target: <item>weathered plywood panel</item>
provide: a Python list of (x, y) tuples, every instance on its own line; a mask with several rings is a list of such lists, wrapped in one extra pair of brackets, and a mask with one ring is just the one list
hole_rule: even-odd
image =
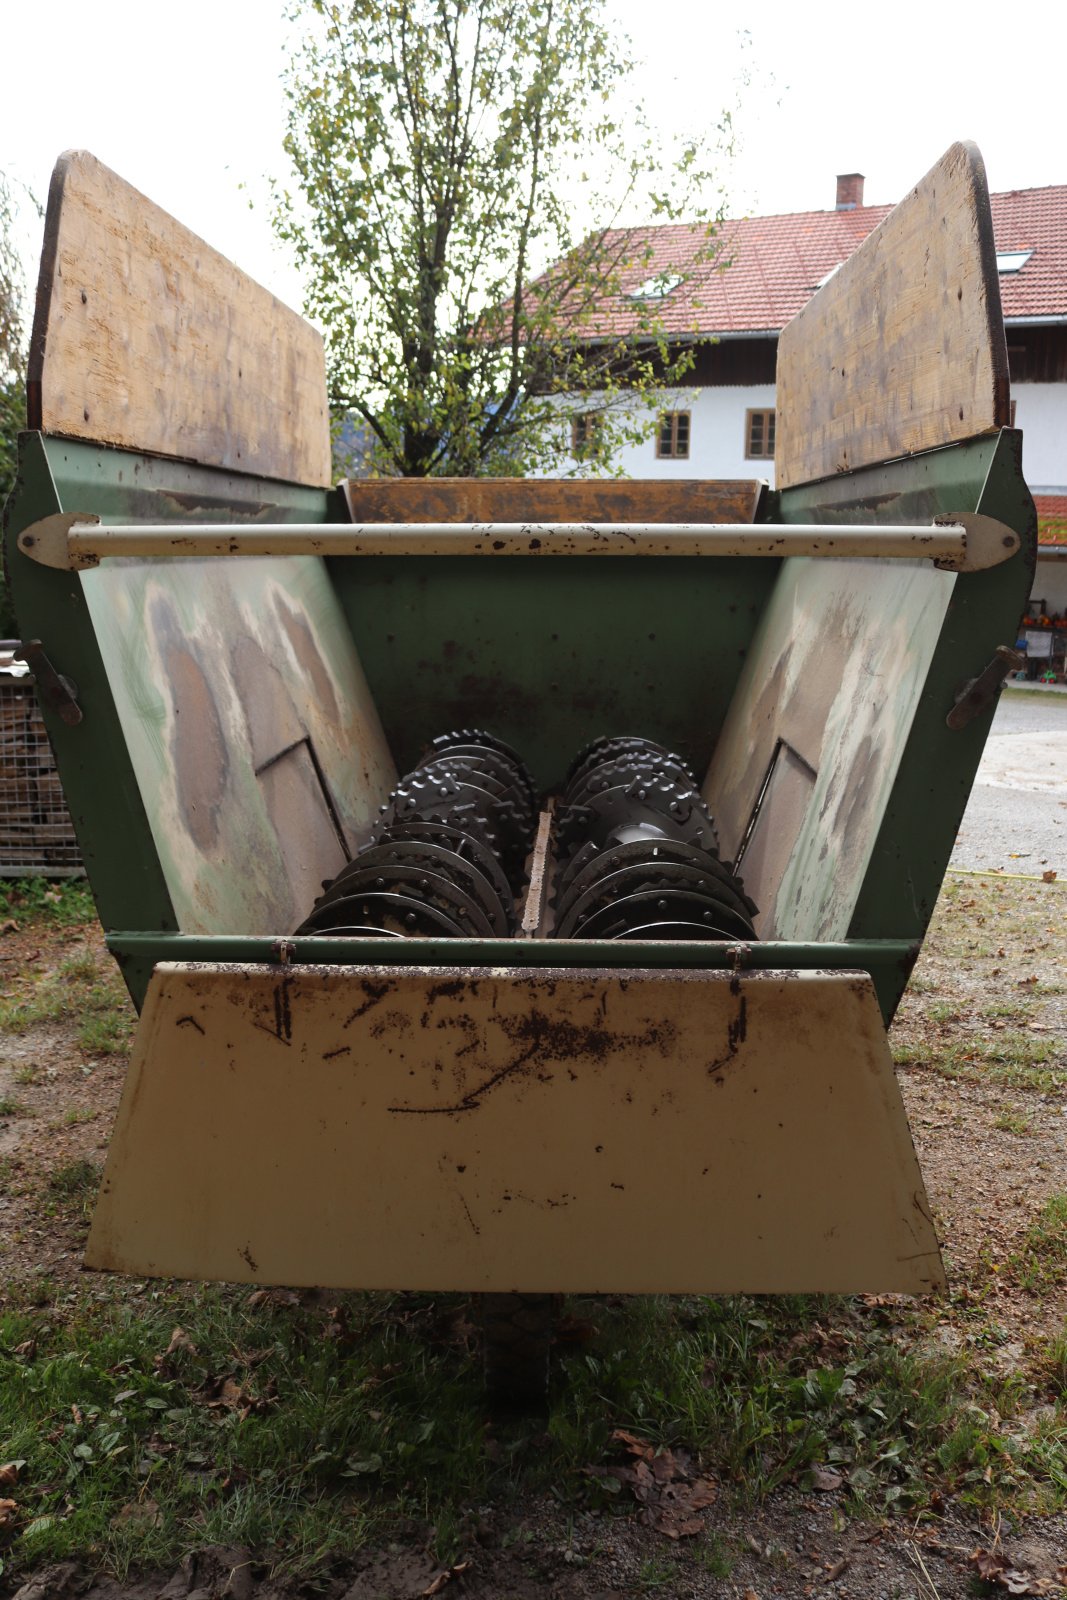
[(332, 479), (323, 339), (308, 323), (86, 151), (72, 151), (60, 156), (51, 183), (29, 366), (29, 425), (42, 431), (185, 459), (274, 479), (325, 487)]
[(87, 1265), (130, 1272), (251, 1282), (435, 1290), (675, 1292), (929, 1290), (943, 1281), (937, 1244), (873, 988), (866, 973), (565, 971), (159, 965), (151, 981), (87, 1252)]
[(740, 871), (761, 910), (756, 931), (764, 938), (828, 941), (845, 937), (957, 578), (919, 564), (861, 561), (833, 564), (804, 558), (784, 562), (747, 659), (703, 788), (717, 820), (723, 857), (734, 860), (743, 842), (780, 741), (814, 776), (796, 784), (789, 802), (776, 819), (774, 784), (762, 796), (776, 829), (789, 829), (788, 859), (758, 841), (759, 819), (753, 832), (759, 881), (749, 884), (743, 856)]
[(81, 578), (121, 726), (180, 931), (285, 934), (305, 918), (322, 885), (368, 837), (380, 804), (395, 781), (395, 770), (347, 625), (319, 559), (107, 563)]
[(487, 522), (568, 521), (583, 522), (753, 522), (763, 484), (756, 480), (719, 480), (443, 479), (348, 480), (344, 485), (352, 522)]
[(957, 142), (783, 330), (778, 348), (776, 478), (779, 487), (795, 485), (1009, 426), (1008, 366), (984, 163), (974, 144)]

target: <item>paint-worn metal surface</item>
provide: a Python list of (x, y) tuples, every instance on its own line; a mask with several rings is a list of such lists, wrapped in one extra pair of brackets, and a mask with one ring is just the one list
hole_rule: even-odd
[(877, 523), (940, 514), (962, 505), (1009, 524), (1021, 534), (1021, 548), (1005, 565), (991, 572), (959, 574), (913, 711), (891, 789), (886, 798), (847, 933), (853, 939), (922, 939), (929, 924), (995, 709), (995, 700), (962, 728), (948, 729), (945, 721), (964, 687), (983, 672), (1001, 644), (1013, 644), (1035, 577), (1037, 514), (1022, 471), (1022, 434), (1005, 429), (998, 434), (783, 492), (779, 502), (783, 520), (809, 521), (815, 513), (829, 521), (866, 517)]
[(758, 974), (570, 970), (160, 965), (151, 984), (90, 1238), (87, 1265), (131, 1272), (268, 1283), (506, 1291), (925, 1291), (944, 1281), (935, 1237), (872, 986), (865, 973), (773, 972)]
[[(14, 594), (24, 632), (41, 638), (57, 669), (73, 681), (85, 716), (74, 729), (44, 713), (104, 925), (254, 933), (285, 932), (302, 918), (321, 886), (363, 838), (396, 773), (349, 632), (321, 561), (313, 557), (222, 565), (157, 561), (109, 562), (85, 574), (50, 571), (24, 558), (11, 539), (9, 553)], [(16, 514), (91, 502), (117, 521), (164, 515), (205, 515), (239, 524), (324, 517), (328, 498), (320, 491), (265, 484), (228, 474), (26, 435)]]
[(957, 578), (924, 565), (866, 561), (837, 565), (790, 559), (784, 566), (749, 655), (705, 784), (705, 793), (717, 817), (724, 856), (735, 859), (762, 798), (740, 867), (748, 890), (762, 910), (756, 928), (762, 937), (817, 940), (842, 938), (848, 928), (863, 875)]
[[(924, 1290), (942, 1281), (937, 1248), (884, 1036), (930, 917), (994, 708), (948, 721), (962, 691), (1013, 638), (1032, 580), (1036, 526), (1015, 432), (985, 436), (990, 417), (922, 435), (927, 444), (971, 428), (972, 436), (905, 460), (897, 447), (915, 391), (903, 366), (885, 374), (887, 427), (866, 468), (764, 495), (758, 485), (494, 488), (374, 487), (351, 497), (384, 554), (367, 555), (340, 493), (139, 451), (177, 451), (168, 433), (100, 431), (130, 449), (24, 434), (4, 545), (20, 627), (71, 687), (65, 715), (44, 713), (109, 943), (143, 1012), (88, 1259), (98, 1267), (250, 1281), (486, 1290)], [(364, 836), (397, 765), (408, 770), (437, 733), (479, 726), (515, 744), (550, 793), (583, 743), (605, 733), (641, 732), (706, 770), (727, 854), (738, 853), (776, 943), (608, 944), (593, 940), (359, 940), (359, 968), (345, 939), (290, 939), (319, 884)], [(935, 571), (926, 563), (661, 553), (620, 561), (535, 545), (530, 521), (611, 522), (624, 502), (632, 523), (747, 523), (737, 551), (803, 526), (878, 530), (976, 514), (1002, 523), (1020, 546), (993, 570)], [(164, 527), (163, 540), (207, 529), (228, 548), (237, 528), (294, 553), (236, 560), (118, 558), (85, 573), (41, 566), (19, 535), (61, 515)], [(515, 544), (455, 561), (416, 553), (404, 521), (443, 522), (440, 549), (451, 551), (462, 521), (521, 523), (525, 560)], [(124, 411), (123, 338), (89, 312), (78, 326), (101, 341), (112, 386), (102, 400)], [(162, 370), (163, 394), (179, 433), (204, 398)], [(924, 228), (924, 279), (940, 294), (939, 228)], [(346, 554), (324, 557), (326, 529), (348, 523)], [(804, 347), (805, 372), (841, 355)], [(210, 305), (210, 325), (227, 325), (225, 294)]]
[(183, 931), (271, 932), (296, 926), (322, 887), (368, 836), (376, 811), (395, 779), (395, 770), (346, 626), (321, 562), (313, 556), (232, 563), (145, 561), (129, 565), (110, 563), (83, 575), (83, 591), (178, 922)]
[(694, 557), (647, 557), (636, 563), (577, 556), (518, 563), (474, 556), (455, 563), (432, 557), (373, 557), (327, 563), (398, 765), (404, 771), (420, 756), (420, 740), (447, 727), (486, 726), (518, 748), (544, 788), (558, 786), (578, 748), (607, 730), (638, 731), (680, 752), (702, 771), (711, 755), (753, 632), (776, 577), (778, 561), (742, 557), (730, 562), (727, 577), (719, 565)]

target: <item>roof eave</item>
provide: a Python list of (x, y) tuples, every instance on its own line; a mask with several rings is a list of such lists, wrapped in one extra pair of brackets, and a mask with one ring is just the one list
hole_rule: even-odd
[(640, 336), (620, 331), (613, 334), (593, 335), (576, 339), (575, 343), (593, 346), (610, 345), (622, 340), (635, 339), (638, 344), (656, 345), (662, 341), (669, 345), (681, 345), (694, 344), (707, 341), (724, 342), (746, 339), (778, 339), (782, 330), (778, 327), (721, 331), (708, 329), (696, 332), (674, 333), (667, 331), (657, 336)]

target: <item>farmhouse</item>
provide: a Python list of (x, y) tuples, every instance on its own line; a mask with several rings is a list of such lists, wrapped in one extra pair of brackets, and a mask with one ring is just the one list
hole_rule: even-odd
[[(601, 305), (589, 336), (612, 341), (633, 332), (641, 310), (652, 299), (672, 346), (693, 345), (694, 365), (684, 384), (672, 390), (653, 438), (620, 449), (616, 465), (633, 477), (774, 478), (776, 353), (779, 333), (892, 209), (864, 204), (864, 176), (855, 173), (838, 176), (833, 209), (733, 220), (723, 225), (718, 261), (694, 266), (705, 230), (683, 224), (652, 227), (638, 237), (633, 254), (645, 257), (620, 290)], [(1012, 422), (1024, 432), (1024, 472), (1038, 509), (1042, 553), (1035, 593), (1049, 611), (1067, 611), (1067, 184), (995, 194), (990, 196), (1010, 368)], [(588, 422), (581, 416), (572, 422), (572, 450), (579, 459)]]

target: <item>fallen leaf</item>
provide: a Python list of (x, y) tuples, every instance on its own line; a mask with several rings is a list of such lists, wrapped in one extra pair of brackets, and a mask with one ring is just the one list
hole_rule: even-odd
[(703, 1519), (697, 1514), (714, 1502), (718, 1494), (718, 1485), (714, 1480), (702, 1474), (686, 1451), (655, 1448), (650, 1442), (623, 1430), (614, 1430), (612, 1440), (622, 1445), (633, 1460), (627, 1464), (585, 1469), (588, 1475), (615, 1480), (628, 1487), (641, 1508), (640, 1519), (669, 1539), (698, 1536), (704, 1529)]
[(222, 1409), (238, 1411), (244, 1417), (267, 1409), (273, 1399), (272, 1386), (268, 1385), (266, 1393), (257, 1395), (238, 1381), (232, 1373), (210, 1381), (205, 1387), (211, 1397), (206, 1400), (208, 1409)]
[(223, 1407), (234, 1408), (243, 1404), (246, 1399), (246, 1394), (243, 1388), (233, 1377), (224, 1379), (219, 1392), (219, 1402)]
[(1042, 874), (1042, 881), (1046, 883), (1052, 883), (1057, 881), (1057, 871), (1052, 869), (1047, 869)]
[(650, 1460), (655, 1453), (655, 1448), (650, 1442), (641, 1439), (623, 1430), (617, 1429), (612, 1432), (611, 1437), (612, 1442), (622, 1443), (631, 1454)]
[(299, 1306), (301, 1302), (298, 1294), (293, 1291), (279, 1288), (259, 1289), (252, 1292), (248, 1297), (246, 1304), (248, 1308), (255, 1309), (262, 1306), (285, 1307), (289, 1308)]
[(173, 1379), (177, 1374), (177, 1366), (184, 1355), (197, 1355), (197, 1349), (183, 1328), (176, 1326), (173, 1330), (167, 1348), (154, 1357), (153, 1364), (155, 1373), (165, 1380)]
[(19, 1474), (26, 1463), (24, 1459), (19, 1459), (0, 1465), (0, 1485), (5, 1487), (14, 1484)]
[(1009, 1559), (1003, 1551), (978, 1548), (969, 1558), (969, 1563), (982, 1581), (1000, 1588), (1013, 1595), (1039, 1597), (1051, 1595), (1059, 1581), (1058, 1576), (1052, 1579), (1042, 1578), (1009, 1565)]
[(0, 1530), (9, 1527), (16, 1521), (18, 1513), (18, 1504), (12, 1499), (0, 1499)]
[(653, 1457), (650, 1463), (650, 1467), (654, 1480), (659, 1484), (669, 1484), (677, 1478), (685, 1477), (684, 1471), (680, 1470), (670, 1449), (666, 1449)]
[(815, 1466), (811, 1470), (812, 1488), (819, 1492), (831, 1492), (840, 1488), (843, 1482), (843, 1478), (841, 1474), (825, 1467)]
[(147, 1499), (142, 1501), (135, 1501), (123, 1505), (116, 1514), (113, 1521), (122, 1524), (149, 1527), (157, 1526), (161, 1520), (160, 1508), (155, 1500)]
[(179, 1352), (197, 1353), (197, 1348), (186, 1333), (180, 1326), (176, 1326), (172, 1333), (171, 1338), (163, 1357), (165, 1359)]
[(555, 1324), (553, 1331), (553, 1340), (555, 1345), (561, 1347), (573, 1347), (587, 1344), (597, 1337), (600, 1328), (594, 1322), (572, 1316), (561, 1317)]
[(6, 919), (0, 926), (0, 936), (12, 932), (18, 931), (18, 925), (16, 921), (12, 919)]
[(460, 1576), (470, 1568), (472, 1562), (466, 1561), (455, 1565), (448, 1569), (443, 1569), (433, 1576), (428, 1586), (420, 1592), (420, 1600), (428, 1600), (439, 1593), (452, 1578)]
[(353, 1343), (358, 1336), (357, 1332), (353, 1329), (347, 1308), (343, 1306), (328, 1307), (326, 1313), (327, 1319), (322, 1335), (324, 1339), (341, 1343)]
[(849, 1564), (847, 1558), (841, 1558), (827, 1569), (825, 1582), (829, 1583), (834, 1582), (843, 1575)]

